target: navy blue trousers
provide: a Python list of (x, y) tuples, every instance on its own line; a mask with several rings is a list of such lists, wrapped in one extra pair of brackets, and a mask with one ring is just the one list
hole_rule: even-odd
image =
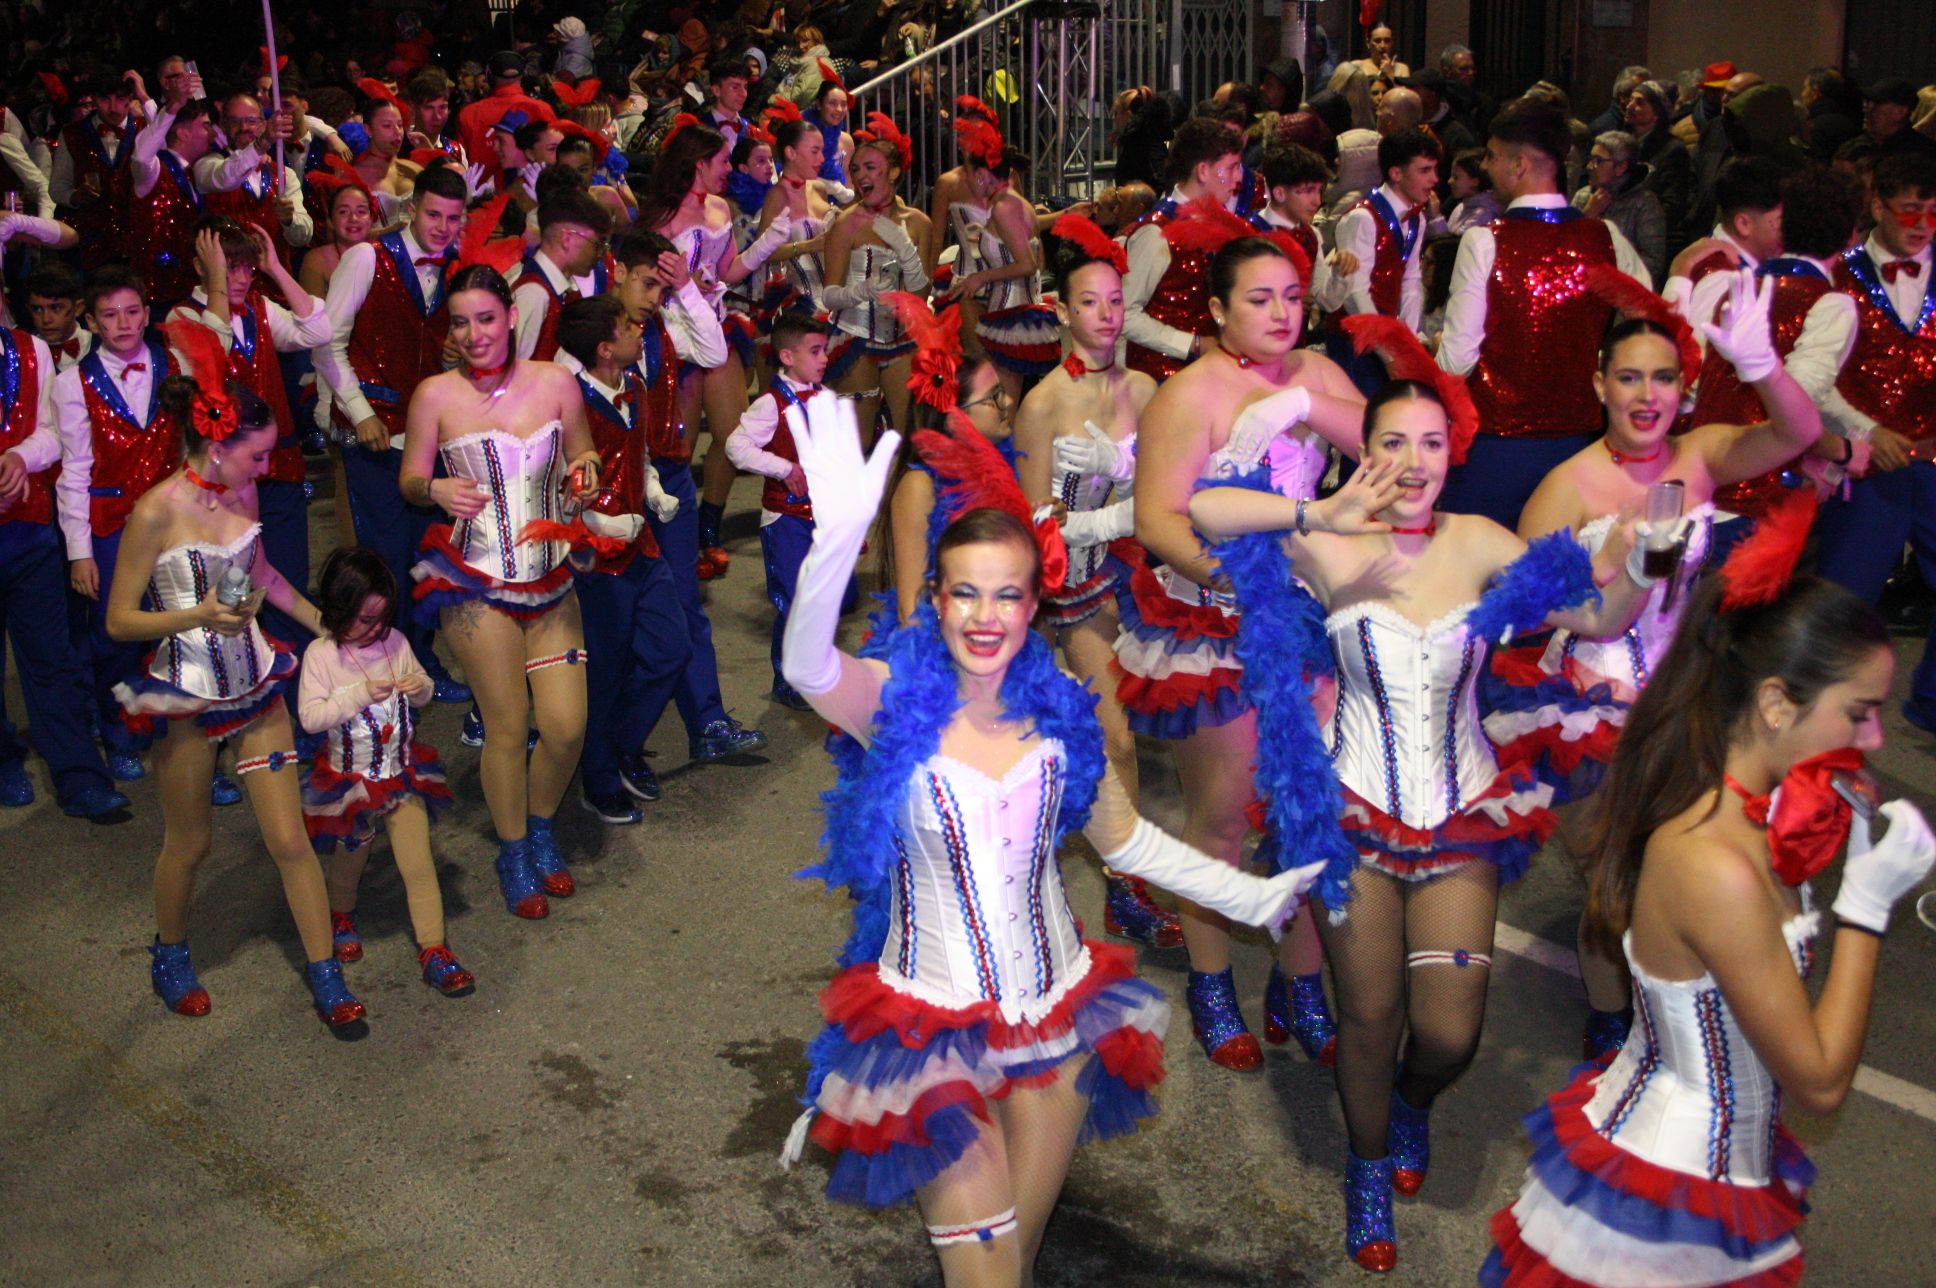
[[(1824, 505), (1818, 520), (1818, 571), (1873, 604), (1880, 597), (1905, 545), (1911, 546), (1925, 584), (1936, 588), (1936, 463), (1915, 462), (1902, 469), (1877, 473), (1853, 482), (1848, 502), (1835, 497)], [(1936, 625), (1912, 677), (1912, 697), (1926, 709), (1936, 705)]]
[(1515, 532), (1522, 509), (1539, 484), (1551, 470), (1599, 437), (1599, 432), (1546, 439), (1505, 438), (1480, 432), (1475, 438), (1465, 462), (1451, 470), (1437, 507), (1445, 512), (1484, 515)]
[(622, 574), (576, 573), (574, 579), (582, 614), (587, 660), (588, 697), (586, 735), (580, 764), (584, 789), (589, 796), (619, 793), (619, 757), (635, 753), (644, 743), (687, 674), (693, 643), (673, 575), (664, 558), (635, 558)]
[(106, 607), (115, 574), (122, 531), (106, 536), (95, 535), (92, 540), (93, 558), (99, 572), (98, 598), (89, 601), (77, 595), (69, 595), (70, 633), (78, 652), (83, 646), (90, 670), (92, 709), (97, 718), (102, 740), (111, 751), (132, 753), (142, 751), (153, 739), (135, 734), (126, 726), (125, 715), (113, 693), (113, 687), (141, 671), (149, 645), (145, 642), (118, 642), (109, 637), (105, 625)]
[[(784, 684), (781, 661), (783, 638), (796, 589), (800, 567), (810, 548), (815, 527), (813, 521), (783, 514), (761, 525), (760, 532), (767, 595), (775, 610), (771, 639), (771, 664), (776, 689)], [(857, 585), (851, 580), (843, 596), (842, 614), (851, 612), (858, 602)]]
[(419, 625), (409, 610), (414, 583), (409, 573), (423, 538), (437, 519), (437, 511), (407, 504), (398, 489), (402, 452), (394, 448), (376, 453), (354, 442), (342, 447), (350, 513), (358, 542), (372, 550), (383, 560), (397, 582), (399, 597), (397, 621), (420, 661), (434, 675), (438, 673), (432, 644), (434, 630)]
[(711, 625), (703, 605), (697, 572), (698, 542), (697, 494), (690, 465), (655, 459), (654, 464), (665, 491), (679, 500), (679, 510), (669, 524), (648, 516), (684, 612), (691, 654), (682, 677), (674, 692), (674, 701), (690, 738), (697, 739), (708, 724), (726, 717), (721, 691)]
[[(90, 679), (84, 653), (73, 646), (68, 607), (68, 567), (63, 540), (55, 525), (18, 521), (0, 523), (0, 616), (21, 674), (21, 685), (33, 743), (47, 763), (61, 803), (88, 787), (113, 787), (101, 755), (89, 735)], [(20, 761), (25, 756), (10, 724), (0, 721), (0, 762)]]

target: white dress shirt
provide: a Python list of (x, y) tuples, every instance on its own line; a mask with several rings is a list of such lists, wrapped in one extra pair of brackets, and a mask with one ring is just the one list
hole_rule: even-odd
[[(1379, 312), (1370, 293), (1375, 260), (1379, 218), (1373, 210), (1362, 205), (1345, 214), (1336, 225), (1336, 247), (1357, 257), (1358, 270), (1349, 276), (1344, 310), (1353, 315)], [(1412, 249), (1403, 269), (1398, 317), (1415, 333), (1420, 329), (1423, 314), (1422, 253), (1427, 234), (1421, 219), (1417, 227)], [(1387, 183), (1375, 191), (1382, 194), (1402, 224), (1414, 209)]]
[[(328, 345), (332, 337), (328, 314), (323, 302), (311, 297), (311, 312), (300, 318), (278, 301), (265, 298), (264, 303), (271, 343), (278, 352), (293, 352)], [(226, 351), (233, 346), (233, 327), (230, 321), (209, 310), (204, 289), (197, 286), (191, 293), (189, 301), (178, 305), (170, 312), (169, 319), (198, 322), (216, 333)]]
[[(1682, 275), (1671, 275), (1661, 292), (1662, 296), (1693, 324), (1697, 339), (1705, 350), (1706, 336), (1700, 329), (1700, 323), (1714, 320), (1720, 304), (1727, 296), (1731, 275), (1725, 271), (1709, 272), (1697, 283)], [(1751, 270), (1758, 268), (1761, 262), (1718, 224), (1710, 235), (1733, 247), (1740, 257), (1740, 267)]]
[[(725, 448), (728, 458), (738, 469), (784, 482), (798, 466), (766, 448), (776, 432), (782, 412), (778, 398), (770, 387), (752, 400), (733, 432), (727, 438)], [(781, 373), (779, 378), (802, 402), (823, 390), (795, 381)], [(762, 527), (781, 516), (762, 507), (761, 520)]]
[[(197, 188), (205, 194), (243, 189), (259, 200), (264, 194), (268, 181), (264, 163), (267, 155), (250, 146), (225, 154), (210, 153), (194, 164), (192, 175)], [(293, 169), (284, 165), (280, 193), (295, 198), (291, 209), (278, 208), (277, 215), (285, 244), (292, 247), (309, 246), (314, 233), (313, 221), (302, 198), (302, 181)]]
[[(360, 377), (350, 362), (348, 352), (355, 319), (368, 296), (375, 273), (375, 256), (383, 250), (376, 242), (365, 242), (345, 249), (330, 279), (325, 305), (330, 331), (329, 342), (314, 349), (313, 362), (319, 378), (326, 381), (333, 397), (352, 426), (375, 414), (362, 391)], [(415, 266), (420, 291), (427, 300), (439, 289), (443, 268), (438, 263)], [(415, 238), (410, 226), (400, 231), (405, 251), (413, 263), (429, 254)], [(392, 447), (402, 446), (401, 434), (392, 437)]]
[(130, 169), (134, 196), (146, 198), (153, 190), (163, 174), (159, 154), (166, 150), (166, 139), (175, 119), (175, 113), (159, 109), (151, 115), (147, 125), (137, 134), (130, 158)]
[[(1463, 376), (1475, 367), (1485, 337), (1488, 289), (1497, 251), (1494, 226), (1473, 227), (1462, 235), (1454, 267), (1444, 329), (1437, 357), (1441, 368)], [(1608, 222), (1617, 267), (1651, 289), (1651, 275), (1627, 238)], [(1558, 192), (1524, 196), (1513, 200), (1506, 209), (1529, 208), (1552, 209), (1569, 208), (1568, 198)]]
[[(1171, 262), (1171, 254), (1161, 228), (1151, 222), (1134, 231), (1125, 243), (1129, 267), (1123, 283), (1125, 307), (1123, 339), (1175, 359), (1188, 359), (1198, 338), (1193, 332), (1170, 326), (1149, 317), (1144, 310)], [(1167, 197), (1179, 206), (1187, 205), (1190, 200), (1174, 188)]]
[[(19, 456), (27, 472), (32, 475), (48, 468), (61, 460), (61, 441), (58, 422), (53, 405), (52, 389), (56, 373), (55, 363), (47, 346), (38, 337), (28, 336), (28, 342), (32, 347), (36, 362), (37, 386), (36, 424), (31, 433), (7, 451)], [(6, 522), (10, 517), (4, 508), (0, 508), (0, 522)]]
[[(535, 352), (551, 296), (526, 268), (519, 275), (513, 291), (513, 302), (519, 315), (514, 337), (517, 357), (529, 359)], [(595, 271), (575, 278), (566, 276), (541, 247), (531, 258), (553, 291), (562, 297), (567, 290), (575, 288), (581, 298), (590, 298), (597, 294)]]
[[(81, 373), (77, 366), (63, 369), (53, 381), (52, 398), (61, 444), (62, 471), (57, 483), (57, 510), (70, 561), (93, 558), (89, 499), (94, 461), (92, 430)], [(103, 348), (101, 354), (104, 370), (135, 417), (146, 414), (156, 373), (147, 368), (151, 358), (144, 341), (133, 353), (123, 356)], [(142, 364), (143, 370), (129, 370), (129, 363)]]
[[(1312, 278), (1306, 292), (1306, 315), (1307, 319), (1315, 312), (1331, 313), (1343, 308), (1350, 284), (1349, 279), (1336, 272), (1321, 244), (1320, 251), (1312, 266)], [(1260, 213), (1263, 220), (1272, 228), (1293, 231), (1301, 226), (1276, 212), (1268, 203)]]

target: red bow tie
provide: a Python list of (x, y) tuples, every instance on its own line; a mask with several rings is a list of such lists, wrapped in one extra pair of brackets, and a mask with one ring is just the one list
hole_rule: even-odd
[(61, 355), (71, 358), (79, 358), (81, 349), (81, 338), (77, 335), (62, 343), (59, 348)]
[(125, 365), (122, 372), (123, 377), (134, 372), (143, 372), (147, 371), (147, 364), (143, 362), (133, 362)]
[(1900, 275), (1906, 275), (1914, 280), (1920, 278), (1922, 266), (1919, 261), (1912, 259), (1899, 259), (1882, 264), (1880, 271), (1885, 283), (1894, 284)]
[(413, 261), (416, 267), (436, 267), (441, 268), (446, 262), (446, 258), (442, 256), (420, 256)]
[(612, 405), (616, 408), (622, 408), (634, 402), (635, 398), (634, 391), (628, 388), (616, 394), (612, 399)]
[(1852, 809), (1833, 787), (1834, 774), (1860, 771), (1865, 761), (1861, 751), (1845, 746), (1793, 764), (1774, 794), (1755, 797), (1729, 775), (1725, 780), (1728, 787), (1742, 798), (1748, 821), (1766, 827), (1773, 869), (1786, 886), (1795, 886), (1821, 872), (1832, 860), (1848, 836)]

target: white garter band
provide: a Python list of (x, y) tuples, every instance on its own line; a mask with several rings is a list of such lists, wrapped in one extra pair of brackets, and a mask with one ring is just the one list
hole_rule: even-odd
[(930, 1225), (926, 1227), (931, 1242), (936, 1248), (979, 1241), (986, 1242), (1013, 1232), (1017, 1229), (1016, 1211), (1012, 1206), (1003, 1212), (978, 1221), (949, 1225)]
[(1451, 951), (1437, 950), (1428, 950), (1413, 952), (1407, 955), (1407, 968), (1429, 965), (1448, 965), (1462, 968), (1475, 965), (1489, 968), (1493, 961), (1489, 955), (1460, 949)]
[(586, 663), (588, 654), (581, 648), (571, 648), (555, 654), (528, 660), (524, 666), (527, 675), (546, 668), (563, 665), (582, 665)]
[(276, 771), (286, 766), (293, 766), (299, 764), (299, 758), (294, 751), (277, 751), (258, 756), (237, 760), (235, 768), (238, 777), (260, 770)]

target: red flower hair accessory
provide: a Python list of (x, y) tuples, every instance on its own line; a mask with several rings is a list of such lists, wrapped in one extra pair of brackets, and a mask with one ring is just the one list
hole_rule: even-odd
[(408, 106), (380, 81), (370, 77), (363, 77), (356, 82), (356, 88), (368, 98), (386, 103), (394, 107), (399, 111), (403, 125), (407, 129), (412, 125), (412, 113)]
[(1073, 243), (1091, 260), (1110, 264), (1120, 275), (1127, 273), (1127, 257), (1125, 248), (1114, 240), (1092, 220), (1079, 214), (1064, 213), (1048, 229), (1051, 235)]
[(1692, 388), (1700, 375), (1703, 363), (1703, 352), (1689, 322), (1668, 302), (1635, 279), (1609, 264), (1596, 264), (1587, 269), (1584, 281), (1586, 290), (1621, 313), (1647, 320), (1661, 327), (1674, 336), (1680, 357), (1684, 390)]
[(197, 387), (190, 404), (191, 427), (200, 437), (211, 442), (224, 442), (239, 430), (239, 416), (235, 401), (228, 391), (228, 357), (215, 333), (201, 322), (180, 319), (165, 322), (162, 329), (170, 345), (187, 359), (188, 372)]
[(1719, 572), (1724, 585), (1720, 608), (1725, 612), (1772, 602), (1786, 591), (1801, 555), (1818, 506), (1818, 498), (1812, 486), (1798, 489), (1757, 523), (1752, 535), (1737, 544)]
[(1450, 430), (1450, 463), (1463, 464), (1479, 426), (1480, 417), (1464, 379), (1441, 368), (1410, 329), (1400, 319), (1374, 314), (1366, 314), (1343, 318), (1340, 323), (1359, 354), (1374, 350), (1384, 362), (1390, 379), (1416, 381), (1435, 389), (1447, 413)]
[(900, 167), (904, 172), (910, 168), (912, 161), (912, 140), (901, 131), (894, 121), (883, 113), (876, 111), (867, 114), (867, 129), (857, 132), (855, 138), (862, 143), (876, 142), (890, 144), (898, 155)]
[(915, 400), (938, 411), (949, 412), (958, 405), (957, 374), (962, 355), (960, 338), (961, 314), (960, 309), (949, 309), (945, 317), (938, 317), (925, 300), (905, 291), (889, 291), (880, 298), (893, 309), (915, 347), (908, 386)]

